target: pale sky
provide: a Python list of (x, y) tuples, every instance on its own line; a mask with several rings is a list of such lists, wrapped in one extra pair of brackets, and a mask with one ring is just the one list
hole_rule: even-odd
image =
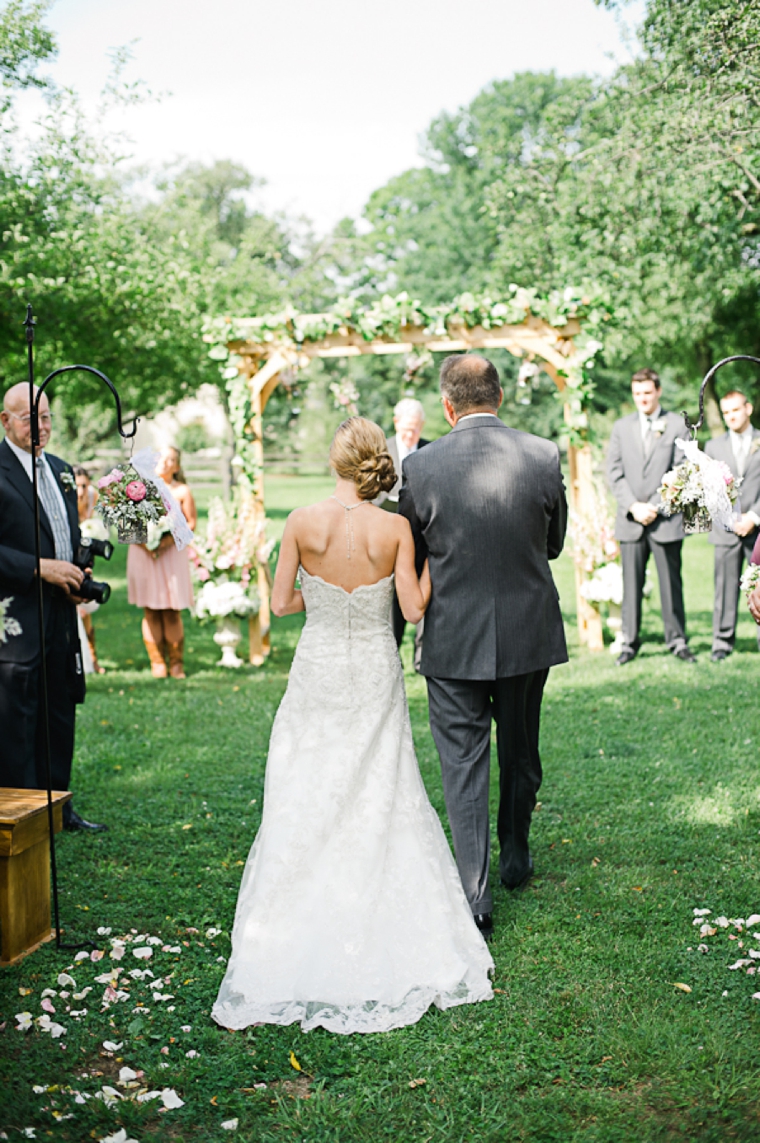
[[(556, 70), (559, 74), (606, 73), (631, 54), (620, 18), (583, 0), (307, 0), (56, 0), (47, 20), (59, 37), (59, 61), (48, 69), (58, 82), (75, 87), (92, 108), (109, 69), (108, 50), (137, 41), (127, 77), (143, 79), (152, 90), (170, 93), (161, 102), (122, 111), (110, 122), (128, 131), (135, 160), (157, 166), (180, 156), (198, 160), (233, 159), (268, 182), (256, 199), (266, 210), (308, 215), (322, 232), (346, 215), (358, 216), (371, 191), (411, 166), (419, 165), (419, 135), (441, 110), (456, 111), (488, 83), (522, 70)], [(636, 0), (625, 12), (629, 26), (641, 15), (643, 0)], [(30, 115), (37, 95), (25, 96), (24, 117)]]

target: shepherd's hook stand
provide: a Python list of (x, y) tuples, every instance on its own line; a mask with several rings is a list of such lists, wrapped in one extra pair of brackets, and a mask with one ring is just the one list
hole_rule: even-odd
[[(40, 649), (41, 691), (44, 731), (45, 766), (47, 789), (47, 805), (54, 923), (57, 949), (71, 950), (93, 943), (88, 941), (77, 944), (64, 944), (61, 940), (60, 919), (52, 794), (51, 756), (48, 685), (46, 663), (44, 601), (41, 568), (40, 511), (38, 492), (37, 464), (32, 463), (32, 486), (34, 509), (35, 566), (37, 587), (38, 630)], [(77, 372), (84, 372), (95, 376), (107, 386), (115, 400), (118, 430), (124, 441), (135, 437), (139, 418), (133, 418), (130, 432), (124, 428), (120, 399), (116, 387), (106, 375), (93, 367), (85, 365), (72, 365), (56, 369), (48, 375), (35, 391), (33, 350), (36, 324), (31, 304), (28, 304), (25, 323), (28, 357), (28, 377), (32, 455), (35, 462), (40, 446), (39, 423), (39, 402), (49, 383), (61, 375)]]
[(698, 431), (702, 427), (704, 420), (704, 398), (706, 387), (715, 377), (719, 369), (728, 364), (737, 361), (750, 361), (760, 366), (760, 358), (749, 355), (734, 355), (721, 360), (711, 367), (701, 383), (699, 395), (699, 416), (697, 422), (693, 424), (686, 411), (682, 413), (687, 430), (692, 440), (696, 439)]

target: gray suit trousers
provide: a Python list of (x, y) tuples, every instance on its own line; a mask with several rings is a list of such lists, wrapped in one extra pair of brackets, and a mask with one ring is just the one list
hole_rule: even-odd
[(647, 530), (637, 541), (620, 542), (623, 582), (622, 626), (623, 646), (634, 651), (639, 650), (643, 590), (650, 551), (654, 558), (658, 576), (665, 641), (668, 648), (675, 652), (687, 646), (681, 570), (682, 540), (663, 543), (655, 543)]
[[(740, 590), (740, 579), (744, 562), (749, 563), (757, 536), (756, 532), (748, 537), (743, 537), (739, 544), (715, 544), (714, 581), (715, 589), (714, 602), (712, 650), (732, 651), (734, 646)], [(760, 626), (757, 630), (758, 644), (760, 648)]]
[(474, 915), (492, 912), (493, 902), (489, 884), (490, 835), (489, 818), (490, 739), (492, 718), (496, 721), (500, 793), (497, 827), (500, 850), (500, 877), (506, 882), (515, 884), (528, 872), (530, 860), (528, 841), (531, 819), (543, 774), (538, 747), (541, 700), (549, 669), (491, 681), (476, 681), (427, 678), (431, 730), (441, 761), (444, 793), (458, 868), (466, 896)]

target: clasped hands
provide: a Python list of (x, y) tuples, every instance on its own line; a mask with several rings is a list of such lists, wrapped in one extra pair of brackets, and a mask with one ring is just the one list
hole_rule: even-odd
[(756, 527), (755, 519), (747, 513), (743, 513), (738, 519), (734, 520), (732, 525), (734, 533), (741, 537), (745, 537), (751, 534)]
[(628, 511), (635, 521), (643, 526), (647, 526), (655, 521), (658, 515), (658, 511), (652, 504), (645, 502), (635, 502)]

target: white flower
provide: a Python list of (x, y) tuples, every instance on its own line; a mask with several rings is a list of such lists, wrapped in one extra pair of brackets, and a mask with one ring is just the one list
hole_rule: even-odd
[(148, 959), (152, 957), (153, 953), (153, 949), (148, 946), (144, 947), (134, 948), (132, 950), (134, 956), (139, 959)]
[(92, 991), (92, 986), (87, 986), (79, 992), (73, 993), (73, 999), (80, 1001), (86, 998), (89, 992)]
[(85, 951), (81, 951), (77, 953), (74, 959), (76, 963), (77, 962), (89, 959), (89, 953)]
[(237, 1117), (226, 1121), (223, 1121), (220, 1125), (222, 1129), (230, 1131), (236, 1131), (238, 1126), (239, 1121)]
[(711, 913), (711, 909), (701, 909), (693, 908), (693, 915), (696, 917), (700, 917), (708, 915)]
[(100, 1139), (99, 1143), (137, 1143), (137, 1141), (128, 1137), (125, 1129), (121, 1128), (116, 1132)]
[(746, 925), (748, 928), (760, 923), (760, 914), (753, 914), (746, 920)]
[(97, 935), (102, 936), (109, 936), (112, 931), (111, 927), (104, 927), (102, 926), (97, 928)]
[(142, 1103), (151, 1101), (161, 1096), (161, 1092), (157, 1090), (153, 1090), (139, 1094), (136, 1096), (137, 1101)]
[(17, 1031), (27, 1031), (33, 1026), (33, 1015), (29, 1012), (24, 1012), (16, 1015), (15, 1018), (17, 1022)]
[(168, 1109), (177, 1109), (184, 1106), (184, 1101), (179, 1096), (174, 1089), (164, 1088), (161, 1093), (161, 1097), (164, 1107)]
[(211, 927), (206, 930), (205, 935), (207, 939), (212, 939), (219, 935), (223, 931), (217, 928)]
[(105, 1040), (102, 1045), (105, 1050), (114, 1053), (120, 1050), (123, 1046), (123, 1040), (117, 1043), (110, 1040)]
[(192, 1059), (196, 1058), (200, 1055), (197, 1050), (192, 1049), (185, 1053), (185, 1058)]
[(120, 1069), (118, 1083), (121, 1085), (126, 1084), (137, 1079), (137, 1073), (132, 1069), (125, 1066)]
[(75, 981), (71, 976), (64, 972), (57, 977), (57, 981), (58, 985), (64, 988), (71, 987), (76, 987)]

